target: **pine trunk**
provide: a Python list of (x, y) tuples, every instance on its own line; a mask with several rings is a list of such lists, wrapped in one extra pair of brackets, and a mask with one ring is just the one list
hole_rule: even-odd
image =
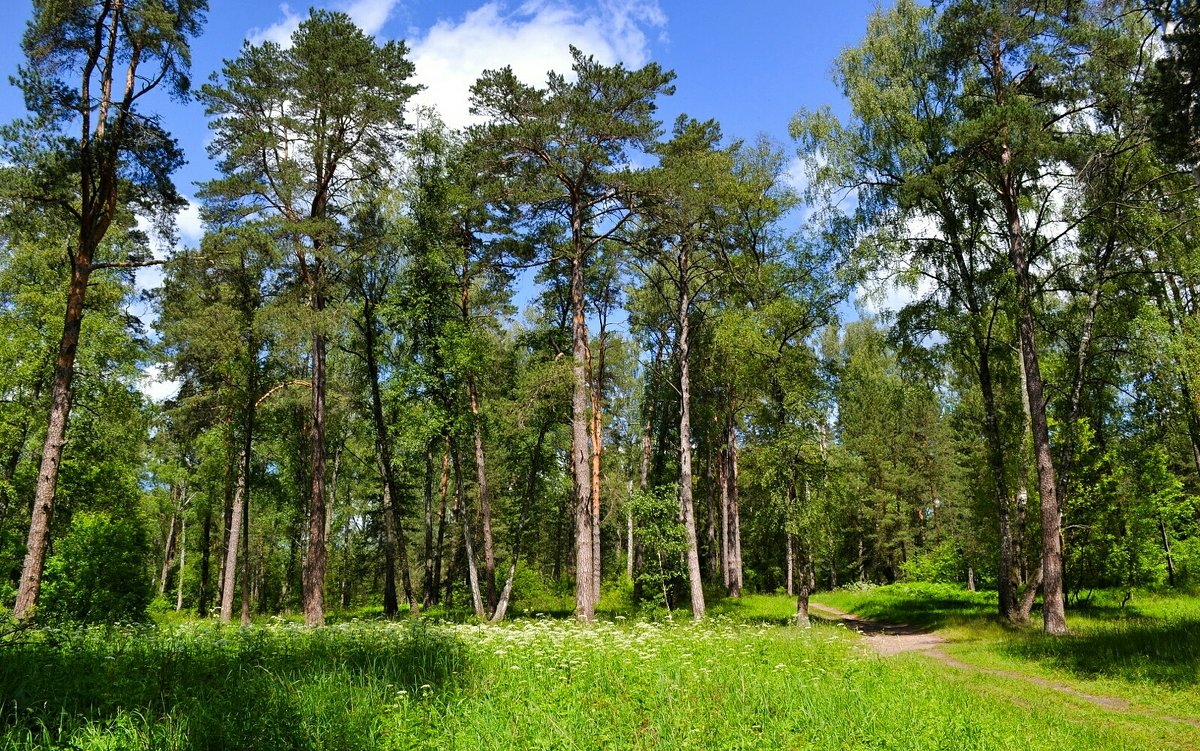
[(23, 566), (13, 616), (22, 620), (31, 615), (38, 599), (48, 546), (58, 474), (60, 468), (73, 395), (72, 388), (75, 362), (84, 312), (84, 307), (91, 267), (92, 252), (89, 244), (86, 251), (72, 257), (71, 273), (63, 330), (55, 363), (47, 433), (44, 443), (27, 541), (27, 552)]
[(583, 621), (593, 621), (599, 593), (594, 586), (593, 515), (591, 485), (591, 453), (587, 391), (588, 334), (586, 323), (585, 294), (583, 272), (584, 258), (581, 246), (583, 229), (576, 218), (576, 225), (572, 228), (577, 247), (572, 263), (571, 279), (573, 382), (571, 417), (571, 463), (575, 501), (575, 533), (576, 617)]
[(686, 557), (693, 620), (698, 621), (704, 617), (705, 607), (693, 497), (693, 482), (691, 436), (689, 342), (690, 307), (689, 272), (689, 257), (686, 243), (680, 243), (678, 253), (679, 290), (678, 311), (679, 323), (677, 349), (680, 367), (680, 429), (679, 440), (680, 462), (680, 518), (684, 526), (687, 544)]

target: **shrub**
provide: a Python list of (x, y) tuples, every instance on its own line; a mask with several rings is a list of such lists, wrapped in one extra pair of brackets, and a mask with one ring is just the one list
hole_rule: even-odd
[(945, 542), (931, 548), (920, 551), (900, 567), (905, 577), (908, 581), (945, 583), (960, 583), (968, 567), (960, 551), (956, 549), (953, 543)]
[(134, 520), (113, 518), (106, 513), (79, 512), (73, 517), (69, 531), (57, 544), (56, 553), (47, 560), (38, 613), (49, 620), (91, 623), (133, 622), (145, 620), (152, 593), (152, 586), (147, 564), (150, 548), (145, 529)]

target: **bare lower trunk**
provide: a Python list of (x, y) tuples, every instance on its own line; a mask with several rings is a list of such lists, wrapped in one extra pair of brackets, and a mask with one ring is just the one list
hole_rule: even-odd
[(979, 380), (984, 409), (985, 433), (987, 442), (988, 460), (997, 504), (999, 535), (999, 568), (997, 576), (998, 604), (999, 616), (1015, 621), (1016, 611), (1016, 572), (1009, 495), (1003, 452), (1003, 446), (991, 368), (990, 337), (977, 330), (975, 337), (979, 353)]
[(1175, 587), (1175, 568), (1167, 528), (1160, 513), (1157, 520), (1166, 559), (1168, 575), (1168, 583), (1170, 587)]
[[(583, 621), (593, 621), (599, 593), (594, 586), (593, 518), (591, 476), (591, 440), (589, 434), (589, 412), (587, 402), (587, 379), (588, 337), (586, 319), (583, 268), (584, 259), (580, 249), (572, 260), (571, 278), (573, 383), (571, 414), (571, 465), (575, 500), (576, 578), (576, 617)], [(572, 227), (573, 235), (582, 239), (583, 227)]]
[[(170, 572), (173, 565), (176, 553), (177, 537), (177, 531), (181, 518), (177, 512), (172, 514), (169, 526), (168, 535), (164, 545), (163, 559), (160, 571), (158, 590), (159, 595), (165, 594)], [(172, 487), (172, 502), (178, 505), (177, 493), (179, 489)]]
[(454, 515), (461, 520), (463, 532), (463, 542), (466, 559), (466, 564), (473, 608), (477, 618), (486, 620), (487, 614), (483, 602), (475, 556), (470, 525), (470, 513), (466, 507), (465, 492), (459, 454), (456, 448), (452, 453), (452, 457), (456, 488), (456, 499)]
[(77, 260), (73, 256), (63, 331), (54, 367), (47, 435), (44, 442), (27, 542), (27, 551), (23, 566), (13, 614), (18, 620), (32, 615), (39, 595), (49, 538), (58, 475), (62, 457), (71, 406), (74, 366), (84, 312), (84, 305), (91, 268), (91, 252)]
[(496, 565), (493, 538), (493, 527), (483, 441), (478, 392), (474, 377), (469, 377), (468, 381), (469, 401), (473, 419), (474, 456), (475, 462), (480, 506), (479, 513), (482, 529), (482, 535), (484, 571), (484, 584), (486, 588), (486, 599), (488, 610), (493, 613), (497, 604), (496, 579), (495, 569)]
[(180, 522), (179, 567), (177, 581), (176, 605), (174, 610), (178, 613), (183, 611), (183, 597), (184, 581), (186, 562), (186, 518), (181, 516)]
[[(426, 461), (424, 485), (424, 545), (423, 606), (427, 608), (433, 604), (436, 598), (437, 579), (435, 572), (434, 525), (433, 494), (433, 463), (432, 448), (427, 446), (426, 451)], [(445, 505), (445, 498), (443, 492), (442, 509)]]
[(505, 618), (510, 599), (519, 558), (520, 548), (526, 522), (536, 491), (538, 475), (540, 471), (541, 453), (548, 426), (544, 424), (539, 431), (538, 438), (530, 458), (530, 464), (525, 492), (513, 544), (512, 553), (508, 574), (496, 607), (491, 619), (492, 624), (500, 622)]
[(244, 460), (246, 464), (245, 473), (247, 478), (246, 489), (243, 495), (242, 531), (242, 577), (243, 581), (241, 591), (241, 626), (250, 626), (251, 597), (252, 587), (249, 515), (251, 455), (248, 450)]
[[(1021, 300), (1020, 322), (1021, 326), (1022, 354), (1025, 364), (1028, 386), (1027, 390), (1032, 412), (1032, 428), (1035, 457), (1038, 473), (1042, 512), (1043, 559), (1042, 568), (1043, 607), (1044, 631), (1049, 634), (1067, 634), (1065, 614), (1061, 529), (1061, 520), (1043, 391), (1043, 386), (1037, 355), (1034, 324), (1032, 314), (1027, 267), (1017, 264), (1025, 273), (1018, 272), (1018, 285), (1023, 291), (1018, 296)], [(1018, 260), (1022, 258), (1019, 250), (1013, 253)]]
[(679, 436), (680, 458), (680, 519), (684, 526), (687, 544), (686, 557), (693, 620), (699, 621), (704, 617), (705, 607), (693, 497), (693, 483), (690, 410), (690, 387), (689, 340), (690, 298), (688, 285), (689, 261), (686, 243), (680, 243), (678, 254), (679, 286), (679, 329), (677, 346), (680, 368), (680, 432)]
[(603, 398), (605, 378), (606, 316), (601, 315), (597, 345), (600, 353), (593, 360), (589, 351), (588, 370), (593, 377), (591, 381), (591, 414), (589, 424), (592, 452), (591, 458), (592, 548), (593, 571), (592, 576), (593, 596), (598, 603), (601, 582), (600, 522), (601, 518), (601, 466), (603, 450)]
[(799, 591), (797, 595), (795, 622), (796, 627), (807, 628), (811, 627), (811, 620), (809, 612), (809, 601), (811, 589), (809, 578), (805, 570), (801, 572)]
[(738, 463), (736, 439), (736, 427), (731, 414), (727, 427), (726, 442), (726, 480), (728, 496), (728, 524), (729, 548), (727, 554), (727, 559), (729, 570), (729, 593), (731, 597), (740, 597), (744, 587), (740, 527), (740, 517), (738, 487)]
[[(450, 448), (447, 442), (446, 451), (443, 457), (439, 496), (440, 500), (437, 524), (436, 543), (434, 559), (434, 580), (435, 586), (434, 601), (438, 601), (437, 589), (439, 581), (441, 581), (445, 548), (445, 536), (447, 517), (450, 469)], [(453, 563), (453, 555), (450, 559)]]
[[(243, 455), (239, 457), (239, 465), (233, 501), (233, 508), (229, 528), (228, 543), (222, 568), (226, 572), (222, 584), (220, 610), (220, 623), (229, 623), (232, 618), (236, 585), (237, 562), (243, 525), (243, 515), (245, 511), (245, 497), (248, 484), (248, 479), (245, 473), (246, 462)], [(249, 586), (245, 581), (242, 586)]]
[[(308, 550), (303, 565), (303, 606), (306, 625), (311, 627), (325, 625), (324, 592), (327, 554), (325, 533), (326, 503), (325, 475), (326, 471), (325, 433), (326, 409), (325, 399), (326, 381), (326, 343), (324, 334), (316, 333), (313, 337), (312, 351), (311, 456), (311, 483)], [(318, 303), (313, 306), (318, 311), (323, 310), (323, 304)]]
[(199, 587), (197, 607), (197, 615), (202, 618), (209, 615), (209, 590), (208, 586), (210, 574), (211, 560), (210, 562), (211, 550), (212, 514), (211, 507), (207, 507), (204, 513), (201, 535), (201, 559), (199, 580)]
[(728, 480), (728, 466), (727, 447), (722, 447), (719, 453), (717, 480), (719, 487), (719, 498), (721, 565), (722, 582), (728, 593), (732, 594), (733, 588), (732, 568), (731, 564), (732, 560), (731, 513), (730, 488)]
[(787, 596), (791, 596), (795, 594), (793, 577), (794, 565), (793, 536), (789, 531), (786, 535), (785, 567), (786, 577), (786, 592)]
[[(384, 611), (387, 616), (394, 616), (398, 611), (398, 601), (396, 589), (396, 569), (398, 556), (404, 594), (410, 609), (415, 611), (417, 604), (414, 594), (410, 574), (406, 540), (397, 504), (397, 486), (392, 459), (392, 443), (384, 413), (381, 390), (377, 350), (376, 315), (373, 303), (364, 294), (363, 325), (368, 376), (379, 466), (383, 480), (382, 512), (384, 521), (385, 543), (385, 566)], [(429, 505), (427, 496), (427, 525), (429, 521)]]

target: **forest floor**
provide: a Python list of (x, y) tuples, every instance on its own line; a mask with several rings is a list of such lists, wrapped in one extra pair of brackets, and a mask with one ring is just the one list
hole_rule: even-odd
[(498, 626), (462, 621), (458, 614), (387, 621), (363, 613), (342, 615), (318, 631), (278, 618), (267, 618), (246, 629), (192, 620), (133, 627), (47, 628), (0, 639), (0, 751), (4, 749), (338, 749), (907, 749), (1091, 751), (1146, 749), (1193, 751), (1200, 746), (1200, 599), (1139, 595), (1124, 609), (1102, 598), (1068, 612), (1072, 636), (1050, 640), (1033, 629), (1006, 629), (991, 614), (995, 595), (923, 584), (822, 593), (813, 605), (828, 618), (803, 631), (790, 625), (795, 600), (776, 594), (713, 601), (705, 622), (694, 624), (680, 613), (640, 620), (614, 603), (594, 625), (532, 613)]
[(864, 644), (884, 658), (913, 654), (974, 689), (1021, 708), (1059, 706), (1065, 720), (1089, 720), (1133, 737), (1156, 737), (1155, 748), (1200, 748), (1200, 708), (1196, 704), (1200, 682), (1200, 598), (1143, 594), (1135, 598), (1135, 605), (1126, 609), (1105, 593), (1068, 612), (1072, 634), (1058, 638), (1042, 635), (1035, 624), (1021, 629), (1002, 624), (990, 613), (995, 593), (980, 595), (951, 588), (899, 585), (821, 595), (812, 605), (812, 615), (859, 633)]

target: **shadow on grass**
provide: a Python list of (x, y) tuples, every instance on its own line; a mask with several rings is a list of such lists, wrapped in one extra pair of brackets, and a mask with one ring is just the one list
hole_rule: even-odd
[(850, 610), (860, 617), (879, 622), (904, 625), (928, 631), (956, 625), (996, 621), (996, 594), (988, 592), (973, 592), (946, 585), (928, 584), (897, 584), (859, 592), (839, 593), (818, 597), (818, 601), (843, 609)]
[(170, 725), (186, 729), (181, 747), (191, 749), (257, 749), (360, 748), (369, 746), (387, 705), (405, 694), (433, 701), (453, 688), (463, 668), (466, 653), (459, 642), (443, 632), (418, 624), (400, 628), (353, 626), (311, 630), (290, 627), (245, 629), (205, 627), (172, 631), (132, 629), (43, 630), (17, 642), (0, 645), (0, 745), (8, 747), (21, 738), (31, 745), (68, 743), (71, 733), (111, 726), (133, 716), (148, 727), (149, 736)]
[(1168, 620), (1137, 617), (1117, 621), (1090, 623), (1076, 627), (1073, 633), (1064, 637), (1053, 637), (1032, 633), (1005, 643), (1001, 649), (1009, 655), (1036, 661), (1050, 667), (1064, 670), (1082, 678), (1113, 677), (1133, 682), (1152, 682), (1178, 688), (1200, 685), (1200, 619), (1172, 619)]

